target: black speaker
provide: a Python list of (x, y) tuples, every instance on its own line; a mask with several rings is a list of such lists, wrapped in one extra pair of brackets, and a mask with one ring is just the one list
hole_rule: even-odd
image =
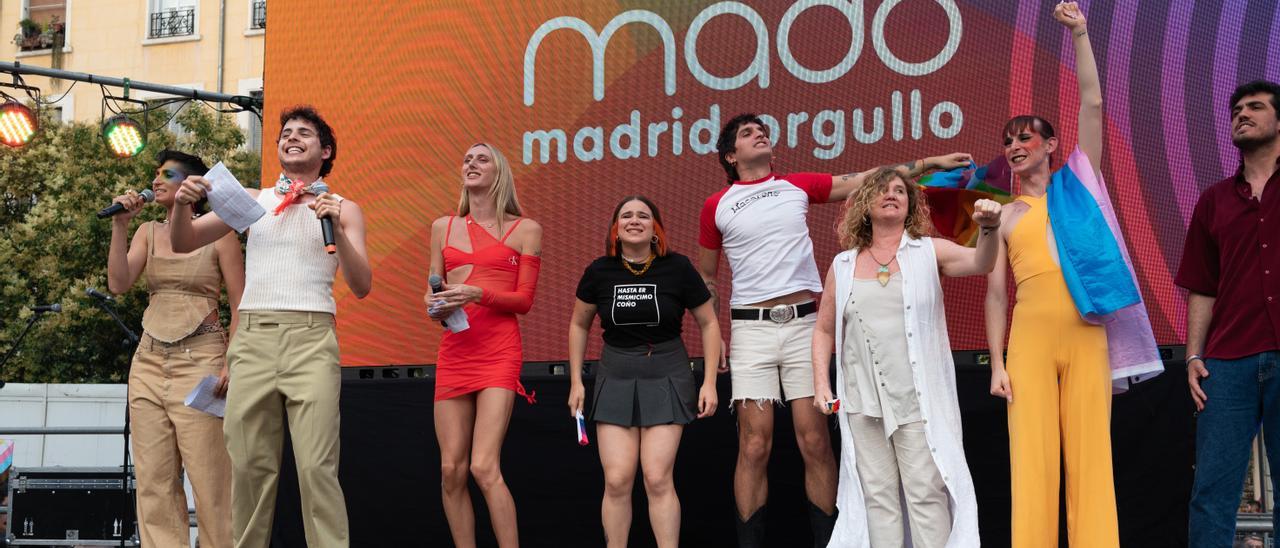
[(125, 479), (119, 467), (93, 468), (49, 467), (12, 469), (8, 487), (9, 514), (7, 536), (9, 546), (52, 546), (63, 540), (66, 545), (85, 546), (138, 546), (132, 507), (135, 485), (131, 467)]

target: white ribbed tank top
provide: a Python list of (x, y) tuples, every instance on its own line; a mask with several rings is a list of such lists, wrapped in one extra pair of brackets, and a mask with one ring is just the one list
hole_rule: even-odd
[(291, 205), (279, 215), (272, 214), (280, 201), (280, 197), (271, 186), (260, 191), (257, 202), (268, 212), (250, 227), (246, 248), (246, 283), (239, 311), (299, 311), (337, 313), (332, 291), (333, 280), (338, 266), (337, 255), (330, 255), (325, 251), (319, 222), (312, 209), (300, 204)]

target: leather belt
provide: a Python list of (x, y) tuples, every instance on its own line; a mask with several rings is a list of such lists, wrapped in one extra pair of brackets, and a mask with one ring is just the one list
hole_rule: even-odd
[(734, 308), (730, 310), (731, 320), (768, 320), (777, 323), (784, 323), (794, 319), (806, 316), (817, 311), (817, 304), (814, 300), (796, 305), (784, 304), (768, 308)]

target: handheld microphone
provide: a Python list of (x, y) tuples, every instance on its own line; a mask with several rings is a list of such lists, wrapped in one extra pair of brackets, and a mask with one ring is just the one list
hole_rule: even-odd
[[(328, 254), (332, 254), (336, 253), (336, 244), (332, 219), (328, 217), (323, 217), (320, 220), (324, 245)], [(317, 195), (329, 192), (329, 187), (323, 181), (318, 181), (311, 184), (310, 190)]]
[[(117, 202), (101, 210), (97, 214), (97, 218), (102, 219), (113, 216), (126, 210), (123, 204)], [(144, 189), (138, 192), (139, 196), (143, 199), (144, 203), (152, 203), (155, 199), (155, 193), (150, 189)]]
[[(463, 331), (469, 328), (469, 321), (465, 311), (461, 308), (457, 308), (444, 320), (440, 321), (441, 325), (455, 333)], [(433, 296), (445, 290), (443, 286), (443, 279), (438, 275), (433, 274), (429, 278), (429, 283)]]
[(38, 313), (52, 312), (53, 313), (59, 313), (62, 311), (62, 307), (60, 303), (52, 303), (54, 304), (42, 305), (38, 305), (30, 308), (33, 312)]
[[(444, 291), (442, 278), (439, 275), (433, 274), (429, 278), (429, 283), (433, 296), (443, 291)], [(440, 320), (441, 325), (447, 328), (449, 324), (444, 320)]]
[(86, 289), (86, 295), (103, 301), (110, 302), (114, 302), (114, 297), (100, 292), (94, 288), (91, 287)]

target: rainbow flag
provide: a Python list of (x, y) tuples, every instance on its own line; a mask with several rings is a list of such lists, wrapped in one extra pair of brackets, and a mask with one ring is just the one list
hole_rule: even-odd
[(1012, 193), (1012, 180), (1008, 164), (1004, 157), (1000, 156), (983, 166), (978, 167), (971, 163), (969, 167), (931, 173), (920, 178), (917, 182), (923, 190), (931, 212), (931, 219), (939, 235), (970, 247), (975, 246), (979, 227), (972, 219), (974, 203), (980, 199), (989, 199), (1005, 204), (1014, 200)]

